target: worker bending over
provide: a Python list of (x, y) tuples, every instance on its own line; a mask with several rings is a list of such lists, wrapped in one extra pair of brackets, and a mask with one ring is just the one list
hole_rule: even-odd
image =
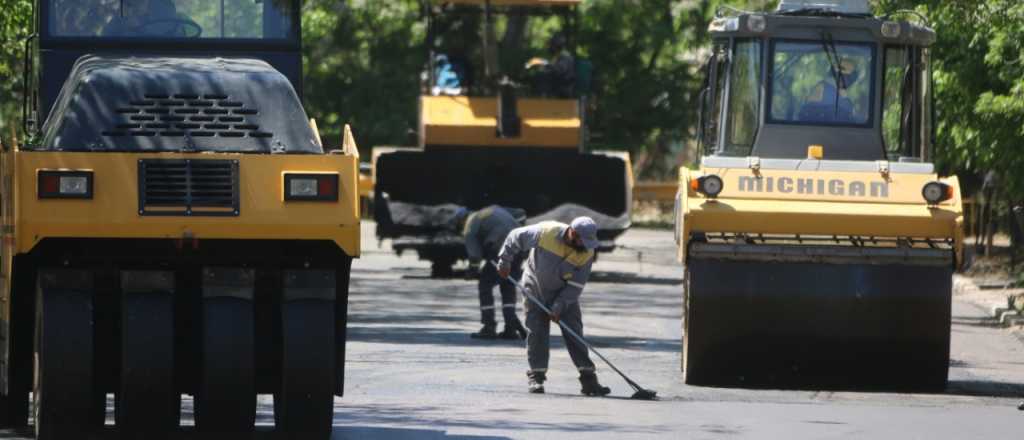
[[(530, 332), (528, 337), (529, 389), (530, 393), (543, 393), (549, 359), (549, 343), (550, 321), (559, 321), (582, 336), (583, 332), (582, 315), (579, 299), (590, 274), (597, 245), (597, 224), (590, 217), (578, 217), (569, 225), (557, 222), (545, 222), (513, 230), (506, 239), (499, 255), (499, 275), (504, 279), (510, 275), (515, 256), (527, 251), (531, 251), (522, 280), (522, 285), (526, 293), (546, 304), (553, 312), (549, 317), (541, 308), (526, 301), (526, 325)], [(566, 347), (580, 375), (581, 393), (590, 396), (603, 396), (610, 393), (610, 389), (601, 385), (597, 379), (594, 363), (590, 360), (587, 347), (578, 341), (563, 335)]]
[[(499, 278), (497, 271), (491, 264), (486, 264), (478, 275), (478, 284), (482, 329), (470, 336), (476, 339), (525, 339), (527, 333), (516, 313), (516, 290), (511, 281)], [(497, 205), (493, 205), (470, 214), (465, 210), (460, 210), (456, 217), (465, 219), (462, 231), (469, 263), (469, 275), (474, 275), (483, 260), (492, 261), (496, 259), (501, 246), (510, 232), (522, 224), (507, 210)], [(504, 329), (500, 334), (496, 332), (495, 308), (493, 290), (497, 284), (501, 294)], [(517, 257), (509, 264), (518, 274), (522, 264), (522, 258)]]

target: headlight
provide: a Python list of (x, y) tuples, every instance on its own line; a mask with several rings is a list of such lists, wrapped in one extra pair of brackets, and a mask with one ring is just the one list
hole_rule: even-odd
[(724, 183), (722, 179), (715, 175), (708, 175), (691, 181), (691, 189), (704, 195), (710, 198), (714, 198), (718, 196), (724, 188)]
[(766, 27), (766, 18), (762, 15), (751, 15), (747, 17), (747, 27), (750, 31), (755, 33), (759, 33), (764, 31)]
[(39, 199), (93, 199), (93, 172), (89, 171), (56, 171), (38, 170), (37, 194)]
[(884, 37), (891, 38), (898, 38), (901, 33), (901, 24), (898, 22), (887, 21), (882, 24), (881, 28), (881, 32)]
[(284, 193), (286, 201), (322, 201), (337, 202), (339, 198), (339, 178), (338, 174), (290, 174), (286, 173), (284, 176)]
[(928, 204), (935, 205), (947, 200), (953, 198), (953, 188), (946, 184), (939, 182), (929, 182), (922, 188), (922, 195)]

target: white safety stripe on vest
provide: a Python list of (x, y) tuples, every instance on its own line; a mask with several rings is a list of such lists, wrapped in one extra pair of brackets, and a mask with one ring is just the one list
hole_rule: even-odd
[(483, 306), (479, 309), (484, 310), (494, 310), (495, 308), (495, 306)]
[(569, 280), (567, 280), (567, 284), (568, 284), (571, 286), (576, 287), (580, 289), (582, 289), (584, 288), (584, 284)]

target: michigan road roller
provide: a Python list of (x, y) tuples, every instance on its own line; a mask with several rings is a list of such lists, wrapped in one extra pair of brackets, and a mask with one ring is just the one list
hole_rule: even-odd
[(229, 439), (254, 429), (258, 394), (273, 395), (275, 428), (293, 438), (329, 438), (335, 398), (343, 392), (348, 288), (351, 262), (359, 253), (358, 150), (347, 126), (340, 146), (324, 148), (318, 130), (301, 105), (300, 1), (197, 2), (180, 0), (99, 1), (39, 0), (35, 6), (35, 36), (26, 42), (25, 141), (2, 151), (2, 264), (0, 268), (0, 420), (7, 426), (25, 426), (31, 415), (38, 439), (83, 438), (114, 420), (114, 429), (126, 436), (151, 439), (179, 429), (183, 394), (195, 397), (191, 409), (198, 431)]
[[(428, 56), (419, 98), (419, 125), (417, 145), (409, 148), (374, 148), (375, 212), (377, 238), (390, 239), (396, 252), (413, 251), (432, 263), (434, 276), (450, 275), (453, 263), (466, 257), (461, 237), (451, 225), (459, 207), (474, 210), (497, 204), (523, 212), (527, 223), (549, 220), (568, 222), (578, 215), (589, 215), (597, 221), (603, 251), (614, 249), (614, 239), (630, 227), (632, 175), (628, 153), (592, 151), (588, 145), (587, 104), (591, 89), (593, 67), (576, 53), (579, 0), (431, 0), (426, 3)], [(557, 64), (564, 68), (555, 74)]]
[(936, 33), (920, 20), (904, 21), (874, 16), (866, 1), (783, 1), (772, 14), (736, 11), (718, 16), (710, 25), (713, 47), (706, 70), (699, 128), (702, 155), (697, 170), (681, 169), (676, 206), (676, 241), (685, 272), (682, 366), (687, 384), (750, 387), (943, 390), (947, 382), (950, 344), (952, 274), (963, 259), (962, 203), (957, 177), (939, 177), (932, 162), (934, 133), (930, 49)]

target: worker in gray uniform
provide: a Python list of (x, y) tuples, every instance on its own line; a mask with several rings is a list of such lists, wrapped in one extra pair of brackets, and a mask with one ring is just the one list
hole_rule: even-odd
[[(530, 332), (527, 338), (529, 369), (527, 374), (530, 393), (543, 393), (549, 359), (549, 345), (550, 323), (559, 321), (582, 336), (583, 332), (582, 315), (579, 300), (590, 273), (598, 243), (596, 222), (588, 217), (578, 217), (569, 225), (557, 222), (545, 222), (513, 230), (505, 240), (499, 255), (499, 275), (503, 278), (510, 276), (515, 256), (527, 251), (531, 251), (522, 279), (522, 286), (525, 291), (549, 307), (552, 313), (548, 315), (539, 307), (526, 301), (526, 325)], [(563, 336), (568, 352), (580, 375), (581, 393), (590, 396), (605, 396), (611, 391), (599, 383), (595, 371), (595, 366), (589, 357), (588, 348), (574, 338), (568, 338)]]
[[(522, 224), (507, 210), (497, 205), (493, 205), (472, 213), (464, 210), (459, 211), (457, 218), (464, 217), (462, 231), (469, 264), (468, 277), (477, 276), (482, 327), (480, 331), (470, 335), (476, 339), (526, 339), (527, 333), (516, 313), (516, 301), (517, 293), (514, 284), (508, 280), (501, 279), (493, 265), (487, 264), (478, 271), (481, 261), (492, 261), (496, 259), (501, 246), (507, 235)], [(499, 286), (501, 297), (501, 308), (505, 326), (500, 334), (496, 332), (495, 306), (493, 292), (494, 286)], [(514, 258), (510, 265), (518, 273), (522, 264), (522, 258)]]

